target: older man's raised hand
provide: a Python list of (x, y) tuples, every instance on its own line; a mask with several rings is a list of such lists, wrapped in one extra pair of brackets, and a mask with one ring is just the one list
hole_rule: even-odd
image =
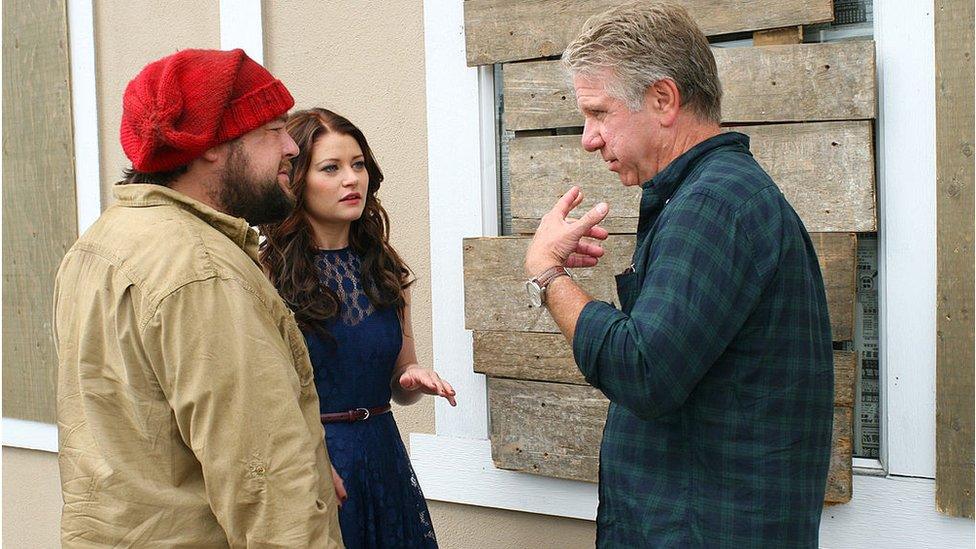
[(537, 276), (552, 267), (559, 265), (570, 268), (595, 266), (604, 253), (603, 248), (598, 243), (580, 240), (584, 237), (599, 240), (605, 240), (609, 232), (597, 225), (608, 215), (609, 207), (605, 202), (598, 203), (578, 220), (568, 219), (568, 215), (582, 202), (583, 195), (579, 187), (574, 186), (561, 197), (554, 206), (542, 219), (526, 252), (524, 267), (529, 277)]

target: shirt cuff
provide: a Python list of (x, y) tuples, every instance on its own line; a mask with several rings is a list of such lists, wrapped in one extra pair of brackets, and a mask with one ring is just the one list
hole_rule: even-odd
[(577, 320), (573, 341), (573, 351), (575, 362), (588, 383), (593, 386), (599, 388), (598, 382), (599, 358), (609, 331), (616, 321), (626, 316), (625, 314), (608, 303), (594, 300), (587, 303), (582, 310)]

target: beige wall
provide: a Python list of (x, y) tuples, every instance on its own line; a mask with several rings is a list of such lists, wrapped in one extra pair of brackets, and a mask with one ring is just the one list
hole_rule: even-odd
[[(418, 281), (413, 290), (414, 322), (421, 364), (431, 365), (431, 323), (429, 240), (427, 181), (423, 0), (351, 0), (337, 1), (264, 2), (265, 64), (292, 90), (299, 108), (323, 106), (343, 114), (363, 129), (386, 176), (379, 195), (391, 216), (393, 243), (415, 271)], [(181, 2), (179, 10), (163, 0), (134, 3), (117, 0), (102, 0), (95, 5), (102, 184), (105, 195), (127, 163), (117, 140), (123, 87), (147, 61), (186, 47), (219, 47), (217, 2)], [(442, 547), (490, 549), (520, 547), (593, 547), (594, 523), (430, 501), (432, 517)], [(4, 455), (4, 544), (11, 547), (55, 547), (60, 503), (55, 455), (8, 448)], [(425, 398), (420, 404), (395, 411), (402, 434), (434, 431), (433, 402)]]
[(2, 447), (2, 482), (3, 486), (2, 509), (2, 546), (10, 548), (30, 548), (43, 549), (59, 547), (59, 527), (61, 499), (57, 454), (9, 447)]

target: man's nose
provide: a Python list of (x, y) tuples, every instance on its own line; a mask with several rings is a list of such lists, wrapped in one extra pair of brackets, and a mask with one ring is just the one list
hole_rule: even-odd
[(292, 158), (298, 155), (299, 149), (296, 143), (292, 137), (286, 132), (282, 132), (284, 141), (283, 145), (284, 145), (283, 149), (286, 157), (288, 158)]
[(604, 146), (604, 142), (597, 128), (592, 124), (588, 122), (584, 126), (584, 130), (581, 139), (582, 147), (588, 152), (593, 152), (599, 150)]

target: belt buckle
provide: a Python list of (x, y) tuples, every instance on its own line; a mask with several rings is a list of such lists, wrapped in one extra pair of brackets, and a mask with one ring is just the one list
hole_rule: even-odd
[(363, 411), (364, 415), (360, 420), (360, 421), (368, 419), (370, 417), (370, 413), (369, 409), (365, 408), (357, 408), (354, 410), (359, 411)]

